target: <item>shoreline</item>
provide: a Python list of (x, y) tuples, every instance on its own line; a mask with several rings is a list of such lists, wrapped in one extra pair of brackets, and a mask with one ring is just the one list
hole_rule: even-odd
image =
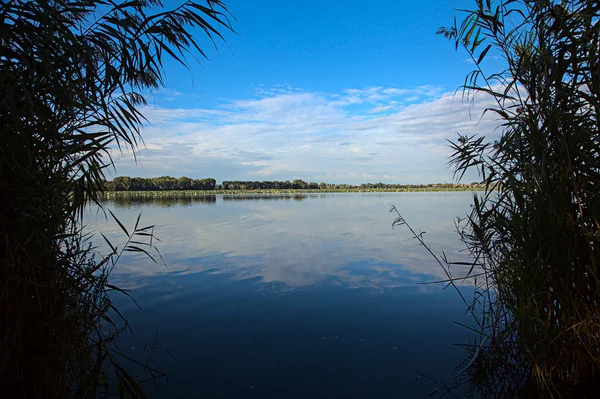
[(237, 195), (260, 194), (310, 194), (347, 193), (383, 193), (406, 192), (472, 192), (484, 190), (484, 187), (465, 187), (447, 188), (425, 187), (423, 188), (400, 188), (394, 189), (374, 188), (334, 189), (269, 189), (247, 190), (175, 190), (153, 191), (107, 191), (98, 195), (102, 199), (109, 199), (119, 197), (199, 197), (219, 195)]

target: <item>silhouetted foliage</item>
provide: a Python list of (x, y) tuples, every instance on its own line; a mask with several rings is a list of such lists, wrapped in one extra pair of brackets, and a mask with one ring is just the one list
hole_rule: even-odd
[[(104, 184), (104, 170), (112, 164), (109, 146), (136, 148), (141, 141), (140, 131), (144, 118), (138, 107), (146, 103), (144, 94), (163, 85), (163, 62), (169, 57), (185, 65), (185, 54), (205, 56), (196, 37), (189, 32), (194, 27), (212, 38), (222, 37), (218, 31), (230, 29), (227, 11), (220, 0), (208, 0), (203, 3), (188, 1), (173, 9), (165, 9), (158, 0), (111, 1), (107, 0), (76, 0), (30, 1), (10, 0), (0, 3), (0, 124), (3, 130), (0, 136), (0, 391), (5, 398), (94, 397), (101, 381), (116, 389), (119, 396), (144, 397), (140, 387), (120, 365), (120, 352), (110, 344), (122, 329), (109, 316), (109, 310), (115, 310), (110, 294), (119, 289), (109, 284), (107, 277), (122, 253), (132, 251), (149, 252), (152, 248), (152, 226), (144, 228), (137, 225), (131, 232), (120, 224), (128, 241), (119, 249), (111, 245), (108, 255), (97, 259), (94, 249), (81, 230), (81, 219), (85, 205), (97, 201)], [(139, 182), (134, 179), (124, 178), (113, 184), (127, 190)], [(150, 380), (157, 375), (149, 368)]]
[[(470, 348), (472, 356), (463, 368), (476, 394), (485, 397), (597, 397), (600, 384), (600, 13), (600, 3), (588, 0), (552, 1), (548, 0), (492, 1), (476, 0), (477, 9), (467, 13), (463, 22), (450, 28), (441, 28), (439, 32), (467, 50), (476, 67), (465, 82), (465, 95), (491, 96), (496, 104), (486, 111), (497, 115), (503, 132), (497, 141), (483, 135), (463, 136), (451, 145), (454, 152), (451, 160), (459, 179), (470, 167), (478, 170), (486, 187), (485, 194), (475, 197), (474, 205), (461, 234), (475, 261), (470, 273), (480, 275), (473, 306), (477, 340)], [(506, 70), (485, 76), (482, 66), (490, 55), (504, 59)], [(491, 186), (501, 187), (500, 191), (492, 192)]]

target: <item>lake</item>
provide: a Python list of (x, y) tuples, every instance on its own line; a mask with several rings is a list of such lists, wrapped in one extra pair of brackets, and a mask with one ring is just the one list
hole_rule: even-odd
[[(449, 382), (456, 367), (464, 360), (465, 351), (453, 344), (468, 343), (469, 333), (454, 322), (468, 323), (463, 302), (455, 291), (430, 282), (446, 278), (442, 269), (402, 225), (391, 229), (395, 215), (388, 212), (392, 203), (418, 233), (424, 230), (423, 238), (436, 254), (443, 250), (451, 260), (465, 260), (454, 224), (457, 217), (464, 217), (472, 202), (473, 192), (421, 193), (375, 193), (213, 196), (204, 198), (108, 201), (105, 205), (130, 229), (141, 212), (141, 225), (156, 225), (157, 244), (165, 262), (154, 263), (146, 257), (136, 253), (122, 257), (110, 278), (114, 284), (129, 289), (141, 308), (125, 297), (117, 297), (117, 304), (131, 324), (134, 334), (125, 333), (118, 345), (133, 358), (145, 359), (151, 351), (145, 343), (156, 343), (153, 356), (156, 368), (168, 372), (168, 379), (145, 385), (150, 398), (425, 398), (437, 385), (428, 380)], [(101, 213), (88, 211), (86, 218), (88, 232), (103, 232), (114, 244), (123, 244), (124, 236), (117, 225)], [(97, 238), (100, 252), (106, 249)], [(465, 285), (465, 296), (473, 291)]]

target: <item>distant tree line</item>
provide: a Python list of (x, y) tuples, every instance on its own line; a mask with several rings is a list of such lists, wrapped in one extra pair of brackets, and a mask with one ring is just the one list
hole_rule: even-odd
[[(316, 190), (321, 188), (319, 184), (314, 182), (309, 183), (299, 179), (297, 179), (290, 182), (289, 180), (283, 181), (223, 181), (220, 186), (222, 190), (248, 190), (271, 189), (314, 189)], [(323, 185), (326, 183), (320, 183)]]
[(288, 190), (337, 190), (360, 189), (364, 190), (373, 189), (425, 189), (430, 188), (439, 189), (466, 188), (481, 187), (479, 183), (475, 182), (468, 184), (440, 183), (432, 184), (406, 184), (367, 183), (359, 185), (306, 182), (300, 179), (281, 181), (224, 181), (218, 186), (214, 178), (194, 179), (183, 176), (178, 178), (167, 176), (150, 178), (119, 176), (110, 181), (105, 182), (105, 190), (110, 191), (158, 191), (181, 190), (218, 190), (222, 191), (235, 190), (271, 190), (275, 189)]
[(433, 184), (388, 184), (379, 182), (377, 183), (367, 183), (358, 185), (344, 184), (307, 182), (297, 179), (290, 182), (289, 180), (283, 181), (224, 181), (216, 188), (220, 190), (249, 190), (272, 189), (289, 189), (334, 190), (357, 189), (414, 189), (437, 188), (452, 188), (480, 186), (476, 181), (470, 184), (439, 183)]
[(183, 176), (178, 178), (167, 176), (149, 178), (135, 177), (119, 176), (110, 181), (105, 182), (104, 187), (106, 191), (157, 191), (180, 190), (214, 190), (216, 185), (216, 180), (211, 178), (199, 179), (193, 179)]

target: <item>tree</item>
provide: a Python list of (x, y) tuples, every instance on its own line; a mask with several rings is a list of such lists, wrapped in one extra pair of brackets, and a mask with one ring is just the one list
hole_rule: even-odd
[(68, 397), (77, 389), (82, 396), (93, 395), (103, 366), (111, 364), (123, 390), (132, 396), (139, 396), (139, 389), (116, 362), (108, 344), (113, 335), (106, 337), (100, 324), (112, 306), (107, 278), (114, 261), (110, 256), (99, 262), (92, 257), (91, 247), (81, 232), (81, 215), (86, 204), (96, 201), (105, 181), (104, 172), (112, 163), (108, 146), (136, 150), (141, 140), (140, 132), (144, 118), (138, 107), (146, 102), (144, 95), (162, 86), (164, 76), (163, 63), (168, 56), (185, 65), (187, 54), (205, 55), (191, 29), (201, 30), (212, 39), (221, 37), (220, 31), (231, 29), (227, 10), (221, 0), (208, 0), (204, 3), (188, 1), (171, 10), (166, 10), (158, 0), (136, 0), (117, 2), (107, 0), (55, 1), (28, 1), (12, 0), (0, 4), (0, 124), (3, 130), (0, 140), (0, 310), (0, 390), (8, 397)]
[(181, 177), (177, 179), (176, 188), (178, 190), (190, 190), (192, 187), (192, 179), (184, 176)]
[(296, 179), (292, 181), (291, 186), (294, 189), (306, 189), (308, 186), (308, 184), (304, 181), (300, 179)]
[(132, 182), (130, 177), (124, 176), (118, 176), (113, 179), (113, 181), (114, 187), (116, 191), (128, 191), (131, 187)]
[(153, 178), (152, 180), (157, 190), (162, 190), (160, 191), (169, 190), (173, 190), (177, 189), (177, 179), (173, 177), (167, 176), (163, 176), (161, 177)]
[[(476, 295), (478, 313), (475, 323), (480, 335), (467, 368), (470, 378), (483, 397), (511, 397), (531, 389), (540, 396), (592, 397), (587, 395), (597, 390), (600, 373), (600, 211), (600, 23), (600, 3), (588, 0), (554, 1), (549, 0), (496, 2), (476, 0), (477, 8), (467, 13), (463, 22), (438, 31), (468, 51), (476, 68), (465, 80), (466, 95), (487, 96), (496, 102), (486, 112), (495, 114), (501, 121), (501, 137), (495, 141), (483, 135), (461, 136), (452, 145), (454, 153), (451, 159), (459, 180), (469, 168), (477, 169), (485, 186), (485, 195), (476, 198), (462, 236), (475, 261), (473, 272), (482, 275)], [(484, 75), (485, 60), (492, 55), (504, 59), (506, 70)]]
[(134, 177), (130, 179), (130, 189), (133, 191), (147, 191), (154, 190), (154, 186), (151, 179), (144, 178), (138, 177)]
[(216, 180), (213, 178), (211, 178), (201, 179), (203, 190), (215, 190), (216, 184)]

